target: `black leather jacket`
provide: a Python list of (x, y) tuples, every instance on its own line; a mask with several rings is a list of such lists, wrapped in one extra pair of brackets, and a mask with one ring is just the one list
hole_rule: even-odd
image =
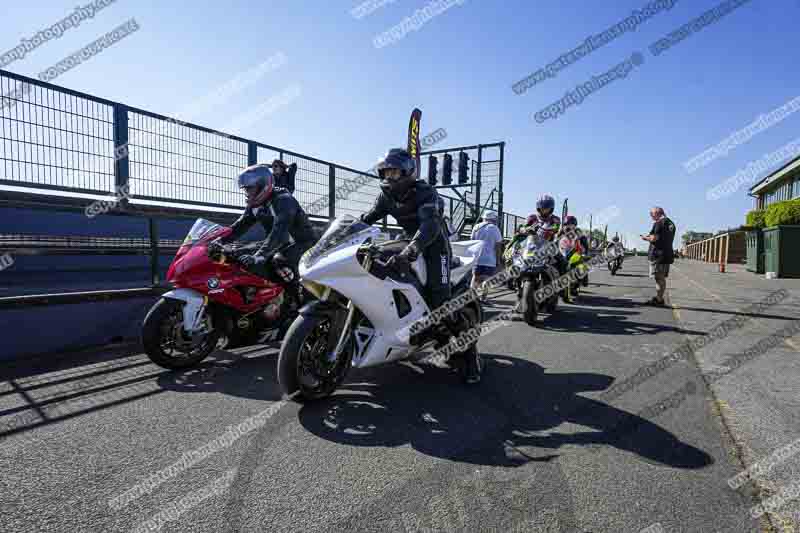
[(293, 194), (295, 190), (295, 176), (298, 168), (296, 163), (292, 163), (281, 176), (276, 176), (276, 186), (287, 189), (291, 193)]
[(243, 235), (256, 223), (261, 223), (267, 236), (256, 254), (265, 255), (272, 253), (285, 246), (296, 243), (310, 248), (317, 240), (317, 235), (307, 215), (298, 202), (287, 190), (280, 188), (275, 188), (270, 200), (260, 208), (254, 209), (248, 207), (239, 219), (235, 221), (231, 227), (233, 231), (227, 238), (223, 239), (223, 243), (238, 239)]
[(440, 209), (441, 202), (436, 190), (425, 181), (417, 180), (404, 199), (399, 201), (381, 192), (376, 199), (375, 203), (371, 210), (360, 217), (366, 224), (374, 224), (388, 215), (394, 217), (420, 252), (442, 237), (447, 241), (444, 235)]

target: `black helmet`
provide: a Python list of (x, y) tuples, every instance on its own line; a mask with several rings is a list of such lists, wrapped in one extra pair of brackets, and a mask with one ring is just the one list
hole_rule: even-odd
[[(376, 165), (377, 172), (381, 179), (381, 188), (384, 193), (396, 198), (403, 198), (415, 182), (416, 162), (405, 149), (398, 148), (394, 148), (389, 150), (385, 156)], [(386, 170), (397, 169), (401, 171), (401, 177), (386, 177)]]
[(254, 188), (252, 192), (248, 190), (247, 199), (247, 205), (252, 208), (259, 207), (268, 201), (274, 189), (274, 178), (269, 166), (265, 164), (258, 164), (246, 168), (237, 176), (237, 182), (239, 189)]
[(620, 240), (618, 236), (616, 236), (612, 239), (615, 243), (620, 241), (618, 240)]

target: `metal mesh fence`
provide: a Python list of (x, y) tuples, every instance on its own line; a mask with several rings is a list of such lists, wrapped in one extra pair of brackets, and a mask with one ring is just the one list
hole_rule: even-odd
[(42, 187), (52, 189), (98, 192), (112, 192), (115, 181), (113, 158), (114, 143), (113, 132), (113, 107), (90, 97), (85, 97), (13, 79), (0, 73), (0, 142), (0, 182), (9, 185)]
[(506, 213), (504, 214), (503, 235), (504, 237), (511, 238), (517, 231), (521, 227), (525, 225), (526, 219), (522, 217), (512, 214)]
[(248, 164), (248, 144), (216, 134), (130, 111), (128, 115), (129, 180), (131, 197), (211, 205), (243, 207), (244, 203), (243, 196), (236, 186), (235, 179), (238, 172)]
[(307, 209), (309, 215), (328, 217), (328, 205), (327, 201), (330, 175), (330, 165), (316, 161), (293, 155), (287, 155), (282, 158), (288, 164), (296, 163), (298, 167), (295, 177), (295, 190), (294, 194), (301, 206)]
[(499, 198), (500, 184), (499, 180), (500, 172), (500, 160), (495, 161), (484, 161), (481, 165), (481, 170), (482, 208), (497, 211), (499, 208)]
[[(343, 214), (358, 215), (370, 209), (379, 191), (376, 176), (265, 144), (219, 132), (53, 85), (5, 71), (0, 71), (0, 184), (29, 188), (33, 193), (38, 189), (53, 189), (74, 193), (114, 194), (118, 187), (128, 186), (131, 206), (140, 201), (165, 202), (183, 207), (201, 206), (242, 209), (244, 198), (233, 179), (243, 167), (258, 162), (269, 163), (274, 159), (297, 164), (295, 196), (310, 215), (326, 218)], [(502, 177), (502, 150), (495, 145), (436, 151), (440, 160), (446, 151), (453, 156), (453, 181), (458, 184), (459, 152), (469, 154), (469, 181), (475, 184), (479, 160), (482, 185), (460, 189), (469, 204), (500, 210), (500, 194), (491, 195), (491, 190), (500, 190)], [(464, 217), (473, 215), (460, 200), (441, 189), (451, 215)], [(427, 178), (424, 152), (421, 178)], [(387, 223), (394, 225), (396, 221), (389, 217)]]
[[(367, 174), (336, 168), (336, 182), (337, 188), (341, 188), (341, 192), (334, 199), (337, 216), (343, 214), (349, 214), (353, 216), (357, 216), (371, 209), (380, 191), (379, 183), (377, 179)], [(391, 223), (396, 222), (392, 218)]]

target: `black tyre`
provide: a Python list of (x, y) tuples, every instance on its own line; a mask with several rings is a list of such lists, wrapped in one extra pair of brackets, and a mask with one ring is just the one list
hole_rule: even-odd
[[(483, 315), (481, 308), (477, 305), (468, 305), (458, 312), (458, 319), (465, 324), (467, 330), (475, 327), (482, 322)], [(464, 357), (469, 350), (466, 352), (457, 354), (453, 356), (450, 362), (451, 367), (455, 369), (463, 382), (467, 383), (467, 363)], [(479, 354), (478, 361), (478, 373), (482, 374), (485, 366), (482, 358)]]
[(294, 395), (294, 400), (299, 402), (322, 399), (332, 394), (345, 379), (352, 360), (353, 344), (351, 339), (344, 348), (342, 356), (334, 363), (330, 364), (325, 361), (325, 355), (334, 348), (327, 345), (328, 330), (331, 326), (331, 320), (327, 316), (301, 315), (292, 323), (287, 332), (279, 354), (277, 374), (280, 387), (284, 395)]
[(522, 288), (522, 297), (526, 303), (523, 317), (526, 323), (531, 326), (535, 326), (538, 315), (538, 303), (535, 297), (535, 286), (532, 280), (524, 280)]
[(144, 321), (142, 331), (142, 342), (145, 352), (153, 363), (164, 368), (172, 370), (184, 369), (196, 366), (216, 349), (220, 336), (216, 330), (211, 330), (200, 343), (193, 346), (182, 334), (183, 310), (183, 302), (162, 298), (149, 311)]
[[(543, 302), (544, 304), (544, 310), (550, 314), (554, 313), (557, 308), (559, 300), (560, 293), (555, 291), (552, 296)], [(555, 286), (555, 279), (550, 276), (546, 274), (542, 274), (542, 280), (541, 282), (543, 287), (551, 286)]]

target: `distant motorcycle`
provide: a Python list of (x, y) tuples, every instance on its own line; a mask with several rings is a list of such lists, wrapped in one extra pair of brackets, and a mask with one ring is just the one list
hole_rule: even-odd
[(552, 313), (556, 310), (559, 297), (559, 291), (553, 290), (552, 295), (545, 298), (540, 302), (536, 295), (539, 290), (551, 285), (555, 288), (554, 282), (559, 278), (559, 271), (554, 265), (554, 259), (550, 251), (554, 245), (538, 231), (532, 231), (525, 240), (521, 242), (520, 252), (513, 256), (513, 265), (519, 269), (520, 275), (518, 279), (517, 298), (517, 308), (528, 325), (535, 326), (540, 309), (540, 305), (545, 311)]
[[(280, 341), (296, 314), (297, 301), (291, 303), (282, 284), (251, 274), (236, 262), (240, 256), (253, 253), (259, 244), (235, 245), (225, 246), (220, 254), (210, 259), (207, 245), (213, 240), (230, 234), (231, 229), (199, 218), (189, 232), (168, 270), (167, 279), (174, 289), (162, 295), (146, 316), (142, 329), (142, 340), (146, 354), (155, 364), (168, 369), (185, 369), (199, 364), (224, 340), (226, 344), (253, 344), (259, 342)], [(274, 273), (280, 280), (289, 281), (294, 274), (287, 265)]]
[(585, 257), (583, 248), (578, 241), (564, 237), (559, 242), (559, 247), (561, 252), (568, 264), (568, 272), (577, 271), (581, 274), (576, 276), (576, 280), (571, 282), (562, 292), (562, 297), (565, 302), (572, 302), (579, 294), (581, 285), (585, 286), (586, 276), (588, 276), (588, 268), (585, 263)]
[(606, 252), (606, 256), (608, 260), (608, 268), (612, 276), (616, 274), (616, 272), (622, 268), (622, 264), (624, 259), (624, 254), (618, 251), (613, 247), (609, 247)]
[[(522, 245), (525, 241), (513, 240), (507, 247), (503, 255), (503, 260), (507, 271), (514, 263), (514, 258), (522, 253)], [(516, 291), (518, 288), (518, 279), (512, 276), (510, 276), (506, 283), (509, 290)]]

